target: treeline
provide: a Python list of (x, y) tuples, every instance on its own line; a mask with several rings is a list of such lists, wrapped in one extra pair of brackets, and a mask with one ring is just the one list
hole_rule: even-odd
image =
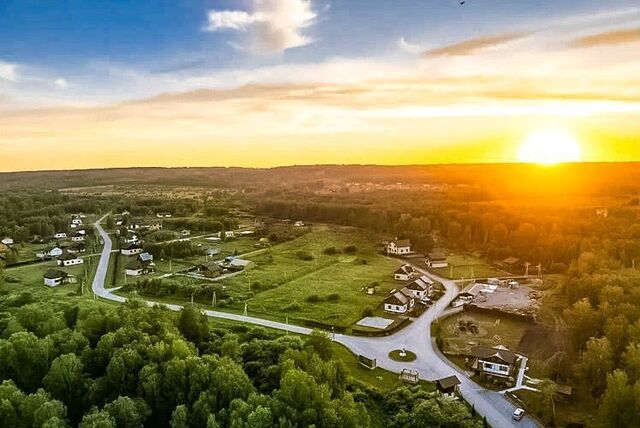
[(92, 302), (79, 305), (39, 303), (24, 294), (0, 296), (3, 317), (0, 323), (0, 419), (6, 427), (143, 427), (282, 427), (416, 427), (431, 426), (480, 428), (484, 425), (463, 402), (441, 399), (416, 387), (402, 387), (385, 394), (351, 380), (343, 363), (334, 358), (332, 341), (320, 332), (303, 339), (296, 336), (280, 336), (260, 329), (243, 326), (216, 328), (195, 308), (188, 308), (177, 314), (134, 301), (118, 308)]
[(637, 417), (640, 413), (640, 271), (623, 268), (618, 260), (611, 259), (605, 251), (594, 248), (582, 253), (571, 265), (562, 289), (571, 305), (563, 312), (570, 334), (570, 342), (566, 352), (558, 354), (550, 361), (548, 369), (550, 375), (563, 380), (567, 380), (586, 389), (598, 404), (596, 413), (599, 426), (610, 427), (627, 427), (638, 426)]

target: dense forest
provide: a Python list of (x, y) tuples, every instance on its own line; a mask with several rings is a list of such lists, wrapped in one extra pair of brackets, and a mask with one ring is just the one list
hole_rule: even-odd
[(0, 297), (1, 320), (0, 328), (0, 418), (6, 427), (112, 427), (125, 428), (146, 426), (163, 427), (353, 427), (376, 426), (407, 427), (437, 426), (448, 427), (483, 427), (483, 422), (472, 416), (472, 410), (462, 403), (443, 399), (418, 387), (400, 387), (387, 394), (351, 380), (342, 362), (333, 358), (332, 341), (320, 332), (306, 338), (282, 335), (242, 325), (216, 327), (193, 306), (177, 314), (160, 308), (149, 308), (141, 302), (132, 301), (122, 309), (98, 303), (54, 304), (40, 302), (27, 292), (3, 293)]

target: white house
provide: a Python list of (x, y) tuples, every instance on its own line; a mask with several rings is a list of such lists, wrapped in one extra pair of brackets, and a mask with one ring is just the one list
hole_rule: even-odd
[(517, 354), (508, 350), (507, 348), (501, 345), (498, 345), (490, 348), (485, 346), (476, 346), (470, 350), (469, 355), (471, 357), (470, 364), (472, 369), (481, 375), (487, 375), (505, 378), (513, 375), (517, 365), (521, 357)]
[(8, 246), (14, 244), (14, 240), (13, 239), (9, 237), (6, 237), (2, 239), (1, 243)]
[(83, 229), (81, 229), (76, 232), (82, 235), (86, 235), (86, 231)]
[(407, 264), (403, 265), (399, 269), (394, 272), (394, 278), (395, 280), (406, 281), (410, 280), (416, 273), (412, 266)]
[(122, 247), (120, 251), (122, 255), (129, 256), (139, 254), (143, 252), (143, 248), (134, 243), (132, 243), (126, 247)]
[(74, 234), (73, 234), (71, 238), (72, 241), (75, 242), (81, 242), (85, 240), (85, 235), (79, 232), (78, 232)]
[(423, 276), (413, 281), (404, 288), (409, 290), (413, 296), (418, 299), (423, 300), (429, 297), (432, 292), (433, 288), (433, 281), (426, 276)]
[(172, 214), (171, 213), (163, 212), (159, 212), (158, 214), (157, 212), (157, 217), (160, 218), (171, 218), (172, 216)]
[(82, 225), (83, 223), (83, 221), (79, 218), (74, 218), (71, 220), (71, 224), (78, 225)]
[(67, 236), (68, 235), (64, 232), (58, 232), (54, 234), (54, 238), (59, 239), (66, 238)]
[(53, 247), (53, 248), (41, 250), (36, 253), (36, 257), (40, 258), (51, 257), (58, 257), (62, 255), (63, 254), (63, 250), (61, 248), (57, 247)]
[(185, 229), (180, 232), (181, 236), (186, 237), (191, 235), (191, 234), (190, 230)]
[(43, 281), (45, 285), (53, 287), (63, 284), (68, 283), (76, 283), (76, 277), (60, 270), (48, 269), (43, 276)]
[(131, 235), (125, 238), (125, 243), (129, 244), (130, 243), (137, 244), (140, 242), (137, 235), (133, 234), (135, 235)]
[(128, 276), (139, 276), (155, 272), (155, 266), (153, 262), (143, 262), (139, 258), (132, 261), (126, 265), (125, 270), (125, 274)]
[(84, 263), (83, 259), (76, 256), (76, 255), (69, 253), (65, 253), (58, 258), (58, 265), (60, 266), (64, 266), (64, 267), (82, 264)]
[(443, 253), (439, 252), (433, 252), (429, 253), (425, 261), (427, 267), (434, 268), (443, 268), (448, 266), (447, 256)]
[(294, 223), (294, 227), (304, 227), (305, 225), (306, 224), (302, 221), (297, 221)]
[(412, 294), (409, 290), (403, 289), (399, 291), (395, 291), (389, 296), (384, 300), (384, 311), (392, 313), (404, 314), (410, 311), (415, 305), (415, 300)]
[(411, 253), (411, 243), (409, 239), (397, 240), (397, 239), (392, 241), (387, 244), (387, 253), (395, 255), (406, 255)]

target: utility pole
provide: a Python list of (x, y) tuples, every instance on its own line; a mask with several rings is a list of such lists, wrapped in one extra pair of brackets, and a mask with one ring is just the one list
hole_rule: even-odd
[(214, 289), (212, 297), (212, 306), (215, 307), (216, 303), (216, 292)]
[(245, 303), (243, 314), (246, 318), (248, 310), (248, 305), (249, 304)]
[(191, 296), (191, 304), (193, 304), (194, 303), (193, 296), (194, 293), (192, 293)]

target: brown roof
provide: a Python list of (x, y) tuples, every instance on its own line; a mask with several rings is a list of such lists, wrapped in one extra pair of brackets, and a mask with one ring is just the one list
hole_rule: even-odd
[(448, 377), (447, 377), (437, 380), (436, 382), (441, 389), (448, 389), (458, 385), (461, 383), (457, 376), (453, 375)]
[(496, 358), (503, 361), (508, 364), (513, 364), (518, 358), (516, 354), (508, 350), (492, 348), (483, 346), (476, 346), (470, 350), (469, 355), (484, 360), (490, 358)]
[(394, 240), (390, 242), (393, 243), (398, 247), (410, 247), (411, 245), (411, 243), (409, 239), (403, 239), (399, 240)]
[(60, 270), (49, 269), (43, 274), (44, 278), (49, 279), (61, 279), (66, 277), (69, 275), (65, 272)]
[(417, 279), (406, 286), (408, 289), (421, 291), (428, 290), (431, 286), (432, 282), (426, 277), (424, 276), (422, 277)]
[(503, 260), (502, 263), (509, 264), (515, 264), (521, 261), (520, 260), (520, 259), (516, 257), (510, 256), (512, 257), (508, 257)]
[(410, 265), (403, 265), (394, 272), (396, 274), (410, 274), (414, 272), (413, 267)]
[(396, 304), (405, 305), (409, 302), (411, 297), (402, 292), (402, 290), (400, 291), (396, 291), (389, 296), (385, 299), (385, 303)]

